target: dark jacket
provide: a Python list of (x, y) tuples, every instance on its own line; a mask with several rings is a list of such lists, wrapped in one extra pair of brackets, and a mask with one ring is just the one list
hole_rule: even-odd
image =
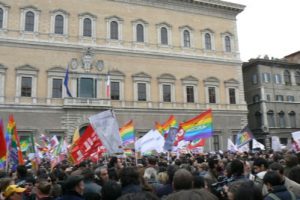
[(122, 195), (129, 193), (134, 193), (141, 192), (142, 190), (141, 186), (139, 185), (132, 184), (128, 185), (122, 188)]
[(68, 191), (70, 192), (66, 192), (66, 194), (65, 194), (61, 197), (60, 197), (55, 200), (84, 200), (83, 196), (78, 193), (74, 191)]
[(274, 189), (263, 199), (266, 200), (274, 200), (276, 199), (272, 198), (272, 195), (270, 194), (273, 194), (278, 198), (282, 200), (295, 200), (297, 199), (294, 193), (291, 192), (287, 190), (287, 188), (283, 185), (277, 185), (279, 186), (275, 186), (271, 187)]

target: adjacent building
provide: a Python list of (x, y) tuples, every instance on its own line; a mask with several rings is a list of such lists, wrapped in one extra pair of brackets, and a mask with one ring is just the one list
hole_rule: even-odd
[[(247, 108), (244, 98), (244, 90), (241, 63), (239, 54), (236, 16), (243, 11), (244, 6), (219, 0), (171, 0), (167, 1), (145, 0), (87, 0), (83, 1), (73, 0), (64, 1), (58, 0), (45, 1), (37, 0), (1, 0), (0, 5), (0, 117), (6, 120), (10, 114), (14, 114), (21, 139), (44, 133), (50, 135), (67, 136), (71, 138), (75, 129), (85, 127), (89, 116), (107, 109), (113, 109), (121, 125), (132, 119), (138, 135), (142, 135), (154, 126), (155, 121), (164, 122), (172, 114), (180, 121), (186, 120), (209, 108), (213, 108), (214, 126), (214, 135), (207, 143), (207, 150), (226, 149), (227, 138), (233, 137), (247, 122)], [(69, 71), (69, 87), (71, 96), (67, 95), (64, 83), (67, 67)], [(106, 91), (108, 78), (110, 82), (110, 92)]]
[(280, 136), (280, 142), (285, 145), (291, 144), (291, 132), (299, 130), (300, 126), (299, 117), (300, 119), (300, 71), (299, 52), (296, 53), (289, 55), (282, 59), (269, 59), (267, 56), (263, 59), (259, 58), (255, 59), (251, 59), (247, 62), (243, 64), (243, 72), (245, 92), (245, 96), (249, 111), (248, 116), (249, 125), (257, 139), (270, 147), (270, 136)]

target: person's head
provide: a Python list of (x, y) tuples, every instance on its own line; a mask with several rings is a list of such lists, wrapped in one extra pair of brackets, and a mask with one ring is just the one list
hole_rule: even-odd
[(27, 175), (27, 169), (25, 165), (21, 165), (17, 166), (17, 171), (16, 169), (17, 175), (17, 176), (20, 180), (20, 178), (25, 178)]
[(146, 178), (144, 179), (148, 181), (149, 180), (155, 180), (156, 182), (157, 178), (157, 173), (155, 169), (151, 167), (150, 167), (146, 169), (145, 170), (143, 177)]
[(231, 200), (262, 200), (263, 198), (262, 194), (261, 189), (256, 186), (253, 182), (245, 180), (239, 180), (241, 181), (236, 181), (229, 185), (228, 192), (227, 191), (228, 199)]
[(122, 169), (120, 174), (120, 178), (122, 186), (123, 187), (124, 187), (131, 184), (138, 185), (140, 184), (139, 172), (138, 171), (135, 167), (126, 167)]
[(262, 158), (258, 158), (254, 160), (253, 165), (253, 169), (255, 174), (260, 173), (258, 172), (266, 171), (268, 168), (268, 163), (266, 159)]
[(174, 175), (177, 170), (178, 170), (178, 166), (176, 165), (170, 165), (167, 167), (168, 181), (170, 183), (174, 182), (173, 181)]
[(243, 176), (244, 170), (244, 166), (243, 162), (237, 159), (236, 159), (232, 161), (230, 165), (230, 171), (232, 175), (232, 176), (237, 177), (241, 176), (242, 174)]
[(298, 162), (298, 160), (297, 156), (293, 155), (289, 155), (291, 154), (287, 155), (285, 158), (286, 164), (286, 166), (291, 168), (295, 166), (297, 166)]
[(280, 164), (276, 162), (272, 163), (269, 167), (270, 172), (271, 171), (275, 171), (276, 172), (280, 175), (282, 180), (284, 179), (284, 167)]
[(166, 200), (218, 200), (218, 198), (208, 191), (204, 189), (198, 189), (196, 190), (183, 190), (172, 194), (167, 197)]
[(89, 168), (85, 168), (82, 172), (82, 176), (84, 177), (84, 181), (93, 181), (95, 176), (94, 172)]
[(9, 185), (5, 190), (3, 194), (6, 200), (22, 200), (22, 195), (25, 191), (27, 189), (19, 187), (16, 185)]
[(38, 183), (37, 182), (36, 189), (36, 195), (38, 199), (42, 199), (41, 198), (50, 196), (51, 191), (52, 187), (51, 183), (50, 183), (47, 181), (42, 181)]
[(148, 164), (153, 167), (154, 165), (155, 167), (157, 163), (157, 159), (153, 156), (150, 156), (149, 158), (148, 156)]
[(275, 171), (269, 171), (264, 175), (263, 180), (264, 184), (267, 186), (268, 190), (272, 190), (272, 187), (275, 186), (282, 185), (283, 183), (282, 179), (279, 173)]
[(177, 191), (187, 189), (191, 189), (193, 186), (193, 177), (191, 173), (185, 169), (180, 169), (176, 171), (173, 180), (173, 187), (175, 191)]
[(101, 182), (105, 182), (109, 180), (109, 176), (108, 172), (107, 167), (103, 167), (105, 166), (101, 167), (100, 166), (99, 173), (99, 178), (103, 181)]
[(195, 175), (194, 177), (194, 181), (193, 188), (199, 188), (197, 189), (204, 188), (205, 188), (205, 184), (204, 177), (202, 176)]
[(34, 186), (35, 186), (36, 181), (34, 177), (32, 176), (30, 176), (26, 178), (25, 182), (25, 186), (26, 190), (25, 193), (27, 194), (31, 194)]
[(219, 165), (219, 160), (218, 159), (213, 157), (214, 158), (210, 158), (209, 157), (208, 162), (209, 169), (214, 170), (212, 169), (217, 169)]
[(288, 178), (298, 183), (299, 185), (300, 183), (300, 166), (296, 166), (292, 168), (291, 169), (288, 175)]
[(67, 192), (73, 191), (77, 192), (77, 193), (82, 195), (84, 191), (84, 187), (83, 178), (82, 176), (74, 176), (72, 175), (68, 177), (63, 186), (64, 187), (64, 191)]
[(167, 184), (168, 180), (168, 174), (165, 172), (161, 172), (159, 173), (158, 174), (158, 179), (159, 183), (163, 184)]
[(120, 184), (115, 181), (111, 180), (109, 180), (104, 183), (104, 184), (101, 191), (102, 193), (102, 198), (106, 200), (115, 200), (122, 195), (122, 189)]
[(130, 193), (123, 195), (116, 200), (159, 200), (159, 198), (155, 195), (153, 193), (144, 191), (145, 192), (131, 193)]

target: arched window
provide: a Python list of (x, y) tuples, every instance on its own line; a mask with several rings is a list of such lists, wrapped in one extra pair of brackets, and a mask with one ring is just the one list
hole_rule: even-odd
[(55, 29), (54, 33), (57, 34), (63, 34), (64, 32), (64, 17), (61, 15), (56, 15), (55, 18)]
[(136, 29), (136, 41), (139, 42), (144, 42), (144, 26), (141, 24), (137, 24)]
[(279, 121), (279, 127), (281, 128), (285, 128), (286, 127), (285, 120), (285, 115), (283, 111), (282, 111), (278, 113)]
[(110, 39), (118, 40), (119, 39), (118, 34), (118, 23), (115, 21), (111, 21), (110, 24)]
[(257, 128), (261, 128), (262, 124), (262, 115), (258, 110), (255, 114), (256, 126)]
[(294, 111), (291, 111), (289, 114), (290, 127), (292, 128), (296, 128), (296, 115)]
[(211, 36), (209, 33), (206, 33), (205, 36), (205, 49), (207, 50), (211, 50), (212, 49)]
[(85, 18), (83, 22), (83, 36), (87, 37), (91, 37), (92, 35), (92, 23), (91, 19), (87, 18)]
[(267, 113), (268, 125), (270, 127), (275, 127), (275, 125), (274, 112), (271, 110), (270, 109)]
[(35, 16), (34, 13), (32, 11), (28, 11), (25, 16), (25, 31), (33, 32), (34, 30), (34, 22), (35, 18), (34, 20)]
[(0, 29), (3, 28), (3, 23), (4, 13), (2, 8), (0, 8)]
[(229, 36), (225, 36), (225, 51), (227, 52), (231, 52), (231, 40)]
[(284, 77), (285, 85), (291, 85), (291, 76), (289, 71), (287, 70), (285, 70), (284, 73)]
[(253, 103), (256, 103), (260, 101), (260, 96), (259, 95), (255, 95), (254, 97), (253, 95)]
[(190, 40), (190, 32), (188, 30), (184, 30), (183, 35), (184, 42), (183, 40), (184, 44), (184, 47), (191, 47)]
[(160, 31), (161, 35), (161, 44), (166, 45), (168, 45), (168, 32), (167, 28), (163, 27), (162, 27)]
[(296, 84), (299, 85), (300, 85), (300, 71), (296, 71), (295, 76)]

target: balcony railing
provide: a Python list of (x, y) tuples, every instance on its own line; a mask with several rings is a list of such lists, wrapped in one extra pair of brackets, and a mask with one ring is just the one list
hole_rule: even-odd
[(162, 102), (140, 101), (122, 101), (106, 99), (88, 98), (65, 98), (61, 99), (57, 98), (44, 98), (22, 97), (0, 97), (0, 105), (8, 105), (33, 106), (37, 105), (44, 106), (58, 106), (64, 108), (75, 107), (81, 107), (85, 108), (94, 107), (104, 107), (109, 108), (107, 107), (118, 108), (128, 108), (151, 109), (171, 109), (175, 110), (184, 109), (188, 110), (197, 109), (201, 109), (201, 110), (210, 108), (214, 110), (237, 110), (246, 111), (247, 109), (246, 104), (217, 104), (195, 103), (169, 102)]

